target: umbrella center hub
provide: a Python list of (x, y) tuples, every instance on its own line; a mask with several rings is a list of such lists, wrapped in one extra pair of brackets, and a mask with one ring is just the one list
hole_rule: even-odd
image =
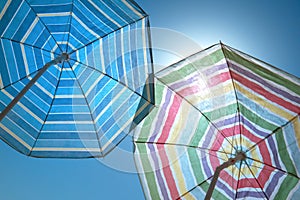
[(247, 157), (245, 152), (241, 151), (237, 151), (239, 152), (236, 152), (235, 157), (229, 159), (229, 160), (232, 164), (236, 164), (235, 163), (246, 159), (246, 157)]
[(55, 61), (55, 64), (61, 63), (65, 61), (68, 61), (70, 58), (68, 53), (65, 52), (63, 53), (57, 57), (56, 58), (54, 61)]

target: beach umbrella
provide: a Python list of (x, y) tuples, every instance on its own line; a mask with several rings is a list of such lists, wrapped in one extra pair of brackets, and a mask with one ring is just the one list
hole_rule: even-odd
[(78, 158), (95, 156), (100, 157), (105, 155), (109, 152), (139, 123), (152, 107), (153, 103), (153, 90), (151, 78), (152, 70), (151, 61), (148, 16), (136, 3), (130, 0), (33, 0), (1, 0), (0, 5), (0, 102), (0, 138), (18, 151), (29, 156), (42, 157), (55, 157)]
[(217, 44), (164, 69), (155, 74), (155, 101), (157, 105), (136, 130), (134, 139), (135, 145), (135, 160), (146, 199), (293, 199), (298, 199), (300, 192), (300, 116), (300, 79), (248, 55), (223, 44)]

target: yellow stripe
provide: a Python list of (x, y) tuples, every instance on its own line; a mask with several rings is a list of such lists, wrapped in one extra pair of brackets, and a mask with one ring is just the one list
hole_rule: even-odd
[(1, 122), (0, 127), (4, 130), (10, 135), (14, 138), (25, 147), (29, 150), (31, 149), (31, 146), (30, 146), (23, 140), (15, 134), (5, 126), (4, 126)]
[(189, 111), (192, 107), (186, 104), (187, 103), (182, 103), (180, 107), (179, 113), (177, 113), (175, 122), (174, 123), (174, 128), (171, 129), (172, 134), (171, 132), (170, 134), (171, 136), (172, 137), (168, 138), (168, 142), (176, 142), (180, 136), (185, 135), (181, 133), (182, 129), (186, 124), (186, 119), (188, 119)]
[(297, 138), (298, 147), (300, 147), (300, 120), (299, 122), (300, 118), (298, 117), (294, 120), (293, 124), (295, 133), (296, 140)]
[[(180, 166), (179, 160), (182, 155), (183, 154), (187, 152), (180, 152), (179, 156), (176, 148), (173, 147), (175, 146), (168, 146), (168, 145), (164, 147), (166, 151), (169, 159), (169, 163), (171, 163), (170, 168), (171, 166), (173, 176), (177, 185), (177, 189), (179, 193), (180, 194), (184, 194), (187, 190), (188, 192), (188, 188), (186, 188), (185, 180)], [(184, 197), (188, 199), (192, 198), (190, 194), (186, 194)]]
[(294, 116), (284, 110), (285, 109), (280, 108), (277, 106), (270, 103), (264, 99), (260, 97), (259, 96), (249, 92), (245, 89), (238, 83), (235, 84), (236, 89), (240, 91), (244, 95), (248, 98), (252, 100), (254, 102), (268, 109), (277, 115), (288, 120), (294, 117)]
[(231, 82), (228, 82), (225, 86), (225, 84), (220, 87), (220, 85), (208, 89), (208, 92), (203, 95), (203, 91), (199, 91), (199, 93), (198, 94), (194, 94), (190, 96), (186, 97), (185, 98), (194, 105), (196, 105), (200, 103), (201, 101), (205, 100), (209, 100), (214, 97), (217, 97), (217, 94), (223, 95), (226, 93), (228, 93), (234, 90), (233, 86)]

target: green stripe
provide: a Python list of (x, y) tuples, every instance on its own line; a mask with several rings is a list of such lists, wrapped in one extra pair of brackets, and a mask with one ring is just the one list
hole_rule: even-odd
[(194, 134), (194, 135), (191, 140), (190, 145), (193, 146), (198, 146), (207, 129), (208, 129), (209, 123), (205, 117), (201, 116), (200, 120), (199, 118), (198, 126)]
[(193, 173), (195, 176), (197, 183), (199, 183), (199, 184), (205, 180), (204, 176), (202, 172), (204, 171), (201, 166), (201, 161), (199, 159), (197, 152), (198, 150), (195, 148), (188, 148), (188, 154), (191, 166), (192, 166), (193, 172)]
[[(300, 95), (300, 92), (299, 85), (296, 84), (287, 79), (286, 79), (280, 75), (281, 73), (280, 71), (275, 68), (273, 69), (275, 70), (271, 71), (256, 64), (231, 51), (225, 48), (223, 48), (225, 57), (240, 64), (240, 65), (244, 66), (249, 69), (253, 72), (257, 74), (259, 76), (269, 80), (279, 85), (284, 86), (295, 93), (299, 95)], [(285, 75), (288, 76), (292, 77), (292, 76), (287, 74)], [(298, 77), (294, 77), (294, 79)], [(300, 80), (299, 78), (299, 82), (300, 84)]]
[[(210, 66), (217, 63), (218, 62), (224, 58), (224, 57), (223, 53), (221, 49), (219, 49), (214, 52), (204, 57), (203, 58), (192, 63), (190, 63), (186, 65), (178, 70), (172, 72), (160, 78), (165, 84), (169, 84), (175, 82), (175, 81), (183, 79), (188, 75), (192, 73), (193, 73), (201, 68), (209, 67)], [(202, 52), (200, 53), (204, 53), (206, 52)]]
[(293, 174), (297, 174), (297, 172), (295, 168), (289, 153), (287, 149), (287, 147), (285, 141), (286, 141), (284, 137), (282, 129), (279, 129), (279, 130), (275, 132), (275, 135), (278, 147), (279, 152), (272, 152), (275, 153), (279, 153), (281, 159), (284, 164), (287, 171), (288, 172)]
[(295, 178), (296, 177), (290, 176), (288, 175), (281, 184), (279, 189), (276, 194), (276, 197), (275, 195), (274, 200), (281, 200), (288, 199), (288, 196), (291, 191), (292, 190), (293, 190), (295, 186), (296, 186), (299, 181), (299, 179)]
[(265, 129), (272, 131), (273, 131), (278, 127), (275, 125), (270, 123), (259, 116), (252, 111), (248, 109), (240, 102), (239, 103), (240, 113), (249, 120), (253, 123)]
[(228, 105), (224, 107), (219, 108), (213, 111), (204, 113), (204, 115), (208, 118), (209, 118), (210, 121), (213, 121), (221, 118), (227, 116), (234, 114), (237, 112), (237, 105), (238, 104), (234, 103), (230, 105)]
[[(143, 166), (142, 166), (144, 171), (147, 171), (142, 173), (146, 174), (145, 175), (147, 183), (148, 188), (149, 186), (150, 195), (152, 199), (160, 199), (160, 195), (159, 195), (156, 181), (155, 177), (154, 172), (149, 172), (151, 171), (147, 170), (151, 165), (148, 158), (149, 158), (149, 156), (146, 150), (146, 144), (144, 143), (140, 144), (136, 144), (139, 153), (139, 157)], [(142, 155), (144, 156), (141, 156)]]

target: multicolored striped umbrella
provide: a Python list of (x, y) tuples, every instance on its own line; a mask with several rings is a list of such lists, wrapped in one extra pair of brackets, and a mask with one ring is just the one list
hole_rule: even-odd
[(146, 198), (151, 199), (203, 199), (209, 192), (209, 187), (216, 181), (216, 186), (212, 190), (212, 199), (298, 199), (300, 194), (300, 79), (284, 72), (261, 61), (223, 44), (217, 44), (159, 72), (155, 76), (155, 95), (157, 107), (148, 115), (136, 130), (135, 141), (135, 159)]
[(0, 5), (0, 72), (0, 138), (20, 152), (29, 156), (42, 157), (68, 157), (75, 158), (97, 156), (103, 156), (113, 149), (143, 118), (151, 108), (153, 104), (152, 69), (149, 45), (149, 26), (147, 14), (131, 0), (34, 0), (1, 0)]

